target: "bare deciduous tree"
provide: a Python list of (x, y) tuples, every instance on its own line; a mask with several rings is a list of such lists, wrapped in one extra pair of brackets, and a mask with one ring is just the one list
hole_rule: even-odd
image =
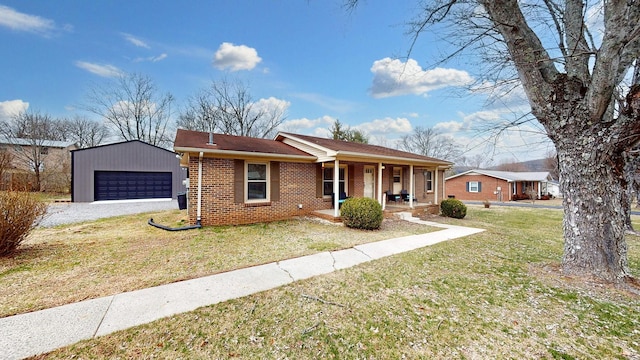
[(54, 129), (56, 125), (54, 119), (49, 115), (36, 112), (22, 112), (12, 117), (11, 122), (4, 125), (2, 131), (6, 141), (13, 145), (13, 152), (16, 161), (22, 164), (23, 168), (29, 169), (33, 172), (35, 180), (34, 188), (41, 191), (42, 176), (45, 160), (49, 154), (48, 149), (50, 140), (49, 136), (55, 133)]
[(172, 113), (171, 107), (174, 99), (170, 93), (161, 94), (150, 77), (139, 74), (125, 74), (110, 83), (92, 88), (87, 96), (87, 102), (83, 107), (87, 110), (102, 117), (106, 125), (112, 129), (114, 134), (124, 140), (140, 140), (156, 146), (166, 147), (170, 145), (172, 141), (169, 126)]
[[(471, 50), (482, 59), (483, 70), (494, 76), (492, 80), (503, 88), (522, 86), (529, 102), (532, 114), (554, 144), (558, 155), (560, 181), (564, 196), (564, 253), (561, 267), (565, 275), (595, 277), (611, 283), (635, 283), (629, 272), (625, 234), (625, 219), (630, 208), (625, 175), (625, 153), (640, 143), (640, 85), (627, 82), (635, 62), (640, 56), (640, 7), (637, 1), (604, 1), (589, 9), (586, 1), (577, 0), (530, 2), (514, 0), (479, 0), (475, 1), (436, 0), (421, 3), (422, 9), (411, 23), (414, 40), (426, 29), (437, 24), (446, 24), (439, 29), (454, 29), (458, 37), (449, 37), (460, 47), (456, 53)], [(593, 12), (601, 15), (601, 21), (595, 21), (600, 27), (596, 33), (588, 27), (594, 22)], [(358, 0), (348, 0), (347, 4), (354, 7)], [(602, 34), (602, 39), (595, 37), (595, 33)]]
[(177, 123), (178, 126), (189, 130), (204, 131), (210, 132), (219, 131), (226, 134), (263, 138), (274, 137), (277, 128), (285, 119), (285, 108), (276, 102), (271, 102), (266, 99), (254, 101), (250, 93), (248, 86), (239, 80), (231, 81), (225, 79), (217, 81), (212, 81), (209, 87), (202, 90), (196, 95), (189, 99), (186, 109), (181, 113)]
[(413, 133), (405, 135), (399, 140), (398, 146), (401, 150), (450, 161), (456, 161), (461, 155), (460, 145), (451, 137), (442, 135), (436, 130), (432, 128), (426, 128), (418, 126), (414, 129)]
[(549, 151), (544, 159), (544, 163), (545, 169), (549, 172), (553, 179), (558, 179), (559, 177), (559, 168), (558, 159), (557, 155), (555, 151)]
[(456, 162), (457, 166), (468, 167), (474, 169), (482, 169), (490, 167), (492, 164), (492, 159), (483, 154), (477, 154), (472, 156), (461, 156)]
[(79, 148), (85, 148), (100, 145), (110, 134), (109, 129), (103, 124), (93, 120), (77, 115), (69, 119), (62, 120), (60, 125), (63, 129), (60, 131), (63, 135), (61, 140), (74, 142)]

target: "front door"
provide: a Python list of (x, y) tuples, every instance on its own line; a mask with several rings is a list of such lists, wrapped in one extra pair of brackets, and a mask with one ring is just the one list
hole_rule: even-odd
[(393, 189), (393, 194), (400, 194), (402, 189), (403, 189), (402, 182), (402, 168), (400, 167), (393, 167), (393, 186), (392, 191)]
[(373, 198), (375, 198), (375, 194), (374, 179), (375, 168), (372, 166), (365, 166), (364, 171), (364, 197)]

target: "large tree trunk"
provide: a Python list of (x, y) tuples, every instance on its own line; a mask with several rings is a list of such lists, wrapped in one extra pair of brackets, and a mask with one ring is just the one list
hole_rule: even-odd
[(620, 283), (629, 277), (627, 254), (627, 247), (625, 239), (625, 217), (629, 205), (624, 203), (627, 196), (626, 181), (622, 173), (623, 163), (622, 157), (605, 144), (593, 142), (588, 135), (578, 134), (556, 142), (559, 161), (561, 187), (564, 195), (564, 218), (563, 222), (565, 243), (562, 267), (564, 274), (574, 276), (593, 276), (609, 282)]

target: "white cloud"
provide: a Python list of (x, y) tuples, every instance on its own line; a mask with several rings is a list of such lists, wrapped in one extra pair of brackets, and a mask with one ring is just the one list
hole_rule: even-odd
[(75, 64), (78, 67), (85, 70), (97, 75), (104, 77), (116, 77), (122, 75), (123, 71), (116, 67), (112, 65), (104, 64), (98, 64), (81, 61), (76, 61)]
[(371, 92), (372, 96), (376, 98), (380, 98), (412, 94), (417, 95), (425, 95), (429, 92), (438, 89), (451, 86), (464, 86), (469, 85), (474, 81), (467, 72), (455, 69), (437, 68), (430, 70), (423, 70), (416, 60), (410, 59), (405, 63), (397, 59), (385, 58), (380, 60), (375, 61), (370, 69), (374, 76)]
[(145, 57), (139, 57), (133, 60), (135, 62), (158, 62), (163, 60), (167, 58), (169, 56), (165, 53), (163, 53), (157, 56)]
[(231, 71), (252, 70), (256, 65), (262, 61), (257, 52), (256, 49), (243, 45), (235, 45), (231, 43), (225, 42), (220, 45), (214, 56), (213, 65), (220, 70), (230, 69)]
[(124, 33), (122, 33), (122, 35), (126, 41), (127, 41), (137, 47), (141, 47), (143, 48), (150, 49), (150, 47), (147, 43), (140, 39), (130, 34)]
[(368, 134), (406, 134), (411, 132), (413, 128), (410, 121), (406, 118), (392, 118), (388, 117), (383, 119), (376, 119), (372, 121), (359, 124), (352, 127), (358, 130), (363, 131)]
[(0, 121), (6, 121), (10, 119), (15, 115), (16, 115), (27, 110), (30, 104), (21, 100), (9, 100), (7, 101), (0, 102)]
[(485, 126), (494, 123), (496, 124), (502, 121), (502, 116), (503, 112), (498, 110), (486, 110), (475, 112), (470, 114), (458, 113), (460, 120), (455, 120), (440, 122), (434, 125), (434, 129), (441, 131), (443, 133), (452, 133), (471, 130), (478, 127), (478, 124), (485, 124)]
[[(318, 132), (323, 133), (322, 129), (326, 129), (328, 135), (328, 128), (335, 122), (336, 118), (329, 116), (324, 116), (319, 118), (313, 119), (304, 118), (288, 120), (284, 121), (278, 128), (282, 131), (295, 133), (308, 134), (317, 134)], [(313, 131), (308, 131), (311, 129)]]
[[(54, 21), (49, 19), (43, 18), (39, 16), (22, 13), (17, 11), (12, 8), (2, 5), (0, 5), (0, 25), (16, 31), (22, 31), (34, 33), (46, 36), (50, 35), (54, 31), (57, 29)], [(68, 28), (68, 24), (67, 26), (64, 28)]]
[(167, 58), (169, 56), (165, 53), (163, 53), (151, 59), (152, 62), (158, 62), (163, 60)]
[(290, 107), (291, 103), (288, 101), (280, 99), (273, 97), (266, 98), (268, 99), (263, 98), (254, 103), (254, 108), (261, 110), (270, 111), (277, 111), (284, 112)]

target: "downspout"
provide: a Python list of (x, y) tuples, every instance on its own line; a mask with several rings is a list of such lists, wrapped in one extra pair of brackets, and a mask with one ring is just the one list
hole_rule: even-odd
[[(439, 175), (438, 177), (439, 171), (439, 166), (436, 166), (435, 170), (434, 194), (434, 204), (439, 204), (438, 197), (438, 191)], [(444, 186), (444, 176), (443, 179), (443, 193), (442, 197), (444, 198), (445, 194), (444, 193), (446, 192)]]
[(381, 205), (383, 210), (385, 209), (386, 201), (386, 200), (383, 196), (382, 187), (383, 182), (382, 184), (383, 171), (384, 167), (382, 162), (379, 162), (378, 165), (377, 189), (377, 194), (378, 200)]
[(203, 152), (199, 152), (198, 177), (198, 183), (197, 206), (197, 217), (196, 224), (182, 227), (174, 228), (167, 226), (155, 223), (151, 217), (148, 224), (157, 228), (168, 231), (181, 231), (186, 230), (197, 229), (202, 227), (201, 222), (201, 204), (202, 182), (202, 164)]
[(199, 152), (198, 174), (198, 183), (197, 204), (197, 216), (196, 225), (200, 225), (201, 227), (201, 209), (202, 187), (202, 166), (203, 152)]
[[(333, 181), (334, 203), (334, 217), (337, 218), (340, 216), (339, 205), (339, 181), (340, 183), (339, 174), (339, 160), (336, 158), (334, 161), (334, 177)], [(345, 176), (345, 181), (347, 180)]]
[(409, 194), (409, 205), (410, 209), (414, 208), (413, 200), (414, 196), (414, 169), (413, 165), (410, 165), (410, 175)]

